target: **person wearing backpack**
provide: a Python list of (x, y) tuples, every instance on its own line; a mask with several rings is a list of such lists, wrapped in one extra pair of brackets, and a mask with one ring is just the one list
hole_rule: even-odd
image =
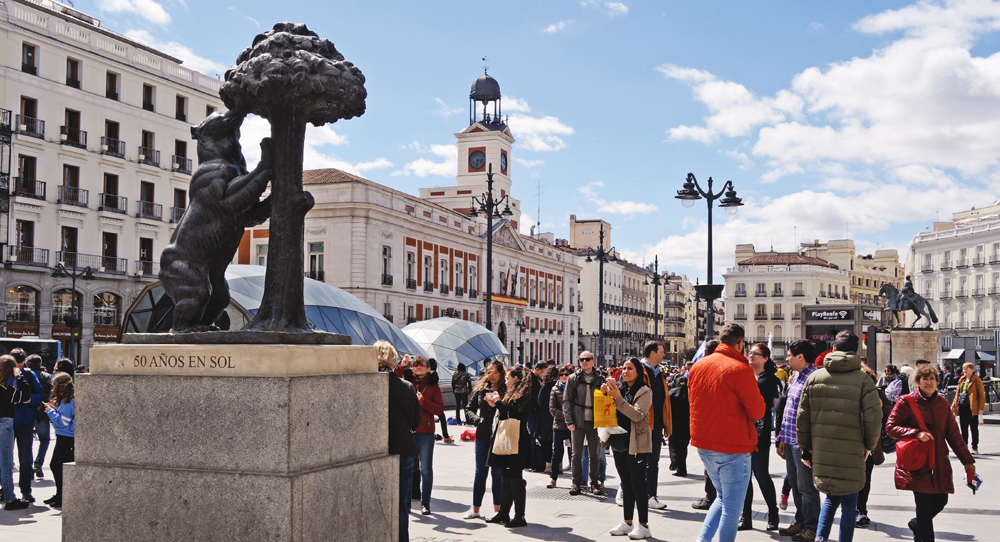
[[(458, 425), (463, 425), (462, 416), (462, 412), (468, 404), (469, 395), (472, 388), (472, 380), (466, 369), (465, 363), (459, 363), (456, 371), (452, 377), (452, 391), (455, 397), (456, 403), (456, 413), (455, 420)], [(465, 424), (469, 423), (467, 415)]]
[[(51, 425), (45, 406), (43, 404), (38, 405), (35, 422), (35, 432), (39, 445), (34, 462), (33, 472), (36, 480), (44, 479), (42, 467), (51, 439)], [(52, 376), (42, 368), (42, 358), (38, 355), (34, 354), (27, 357), (26, 364), (35, 374), (42, 388), (43, 399), (49, 398), (52, 391)]]
[(901, 468), (899, 464), (902, 449), (898, 447), (894, 479), (896, 489), (913, 491), (916, 508), (916, 517), (907, 522), (915, 539), (924, 542), (935, 542), (933, 518), (943, 510), (948, 501), (948, 494), (954, 493), (953, 474), (948, 452), (949, 445), (965, 467), (967, 480), (971, 482), (975, 475), (975, 460), (961, 437), (960, 431), (947, 400), (937, 392), (937, 370), (930, 365), (925, 365), (916, 371), (917, 389), (900, 400), (895, 406), (886, 425), (887, 435), (900, 440), (914, 440), (933, 443), (931, 460), (921, 468), (909, 470)]

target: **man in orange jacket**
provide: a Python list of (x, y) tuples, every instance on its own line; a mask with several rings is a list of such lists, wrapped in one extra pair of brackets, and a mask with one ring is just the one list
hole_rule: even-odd
[(766, 407), (752, 369), (743, 353), (745, 348), (745, 332), (742, 326), (730, 323), (723, 328), (719, 338), (720, 344), (714, 353), (698, 361), (691, 369), (688, 383), (691, 414), (691, 445), (698, 449), (705, 468), (718, 493), (704, 521), (698, 540), (706, 542), (713, 540), (718, 530), (720, 542), (733, 542), (736, 536), (738, 523), (751, 474), (751, 452), (756, 451), (757, 437), (754, 421), (764, 417)]

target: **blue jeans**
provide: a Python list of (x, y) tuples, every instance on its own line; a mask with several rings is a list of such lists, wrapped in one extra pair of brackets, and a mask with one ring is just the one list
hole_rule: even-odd
[(487, 475), (491, 478), (493, 506), (501, 506), (502, 496), (501, 467), (489, 467), (487, 463), (490, 451), (491, 437), (490, 431), (483, 431), (481, 435), (477, 430), (475, 445), (475, 457), (476, 463), (473, 490), (473, 506), (477, 508), (481, 506), (485, 495)]
[[(597, 454), (599, 459), (598, 480), (603, 484), (606, 480), (607, 460), (603, 448), (599, 448)], [(589, 454), (588, 445), (583, 445), (581, 454), (582, 464), (582, 468), (581, 472), (586, 473), (590, 472), (589, 469)], [(586, 483), (586, 477), (582, 480)]]
[(36, 420), (35, 425), (35, 432), (39, 442), (39, 447), (34, 462), (34, 468), (41, 468), (43, 465), (47, 450), (50, 443), (50, 433), (51, 422), (46, 416), (46, 419), (40, 421)]
[[(421, 505), (429, 507), (433, 482), (433, 454), (435, 442), (435, 434), (414, 433), (414, 437), (418, 450), (420, 470)], [(415, 485), (418, 480), (414, 480)]]
[(714, 539), (717, 531), (719, 535), (719, 542), (735, 542), (739, 519), (742, 513), (742, 507), (751, 474), (751, 453), (731, 454), (698, 449), (708, 475), (716, 489), (717, 496), (707, 514), (697, 540), (701, 542), (709, 542)]
[(824, 501), (820, 512), (817, 530), (816, 542), (825, 542), (829, 539), (834, 517), (839, 506), (841, 510), (841, 515), (839, 537), (839, 542), (852, 542), (855, 529), (855, 523), (857, 515), (858, 492), (850, 495), (838, 496), (828, 495)]
[(5, 502), (11, 502), (15, 500), (13, 473), (14, 462), (13, 459), (15, 440), (13, 428), (13, 418), (0, 418), (0, 486), (2, 486), (3, 495)]
[(410, 503), (414, 456), (404, 456), (400, 455), (399, 460), (399, 542), (409, 542), (408, 529), (409, 508)]
[(795, 522), (813, 530), (817, 529), (820, 510), (820, 501), (819, 494), (814, 485), (812, 473), (812, 469), (804, 465), (801, 460), (802, 454), (798, 445), (785, 445), (785, 456), (788, 481), (792, 491), (793, 500), (796, 507)]

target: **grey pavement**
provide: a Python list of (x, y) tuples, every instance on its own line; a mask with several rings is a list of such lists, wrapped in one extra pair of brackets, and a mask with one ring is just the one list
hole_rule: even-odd
[[(560, 477), (558, 489), (547, 489), (548, 475), (524, 472), (528, 483), (527, 516), (529, 526), (511, 530), (479, 520), (463, 520), (462, 515), (470, 508), (474, 460), (474, 444), (455, 440), (455, 444), (438, 443), (435, 448), (435, 487), (433, 491), (430, 516), (420, 516), (418, 506), (410, 515), (411, 542), (551, 540), (573, 542), (600, 540), (623, 540), (607, 533), (622, 517), (622, 509), (614, 504), (614, 489), (617, 485), (617, 475), (611, 460), (608, 465), (607, 496), (568, 496), (569, 474)], [(938, 541), (1000, 541), (1000, 425), (988, 424), (981, 427), (981, 454), (977, 456), (977, 469), (985, 482), (976, 496), (956, 477), (956, 492), (935, 522)], [(659, 499), (669, 507), (662, 511), (650, 511), (650, 526), (655, 540), (677, 542), (696, 540), (705, 512), (692, 509), (690, 504), (702, 496), (703, 482), (697, 451), (691, 447), (688, 460), (689, 476), (683, 479), (669, 475), (666, 449), (660, 463)], [(913, 515), (914, 506), (911, 492), (895, 490), (892, 480), (891, 454), (888, 463), (875, 468), (868, 511), (873, 523), (869, 528), (856, 530), (855, 541), (908, 541), (912, 539), (906, 524)], [(37, 505), (22, 511), (0, 511), (0, 540), (20, 540), (34, 542), (57, 542), (61, 540), (61, 513), (42, 504), (43, 500), (55, 494), (46, 459), (45, 480), (33, 484)], [(766, 508), (755, 488), (754, 530), (739, 532), (737, 539), (744, 542), (761, 541), (789, 542), (791, 538), (764, 531)], [(780, 491), (782, 461), (773, 454), (771, 467), (776, 489)], [(795, 505), (789, 501), (789, 508), (781, 513), (782, 527), (791, 523)], [(483, 510), (488, 515), (492, 510), (491, 494), (488, 487)], [(458, 437), (463, 427), (450, 426), (452, 436)], [(962, 471), (952, 456), (957, 475)], [(330, 488), (333, 492), (349, 490), (345, 488)]]

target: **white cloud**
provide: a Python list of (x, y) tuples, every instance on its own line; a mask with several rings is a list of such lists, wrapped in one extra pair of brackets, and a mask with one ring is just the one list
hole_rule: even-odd
[(418, 150), (423, 153), (430, 153), (444, 161), (436, 161), (426, 158), (420, 158), (404, 165), (403, 169), (392, 172), (391, 176), (407, 176), (414, 175), (419, 177), (434, 176), (446, 176), (453, 177), (457, 172), (457, 145), (445, 145), (433, 144), (428, 147), (415, 142), (406, 147)]
[(599, 196), (595, 188), (603, 186), (602, 182), (595, 182), (578, 188), (578, 191), (589, 201), (597, 205), (598, 207), (597, 211), (603, 213), (625, 215), (647, 214), (655, 212), (659, 210), (654, 204), (620, 200), (616, 201), (606, 201)]
[(227, 65), (197, 55), (188, 47), (173, 41), (165, 43), (158, 40), (145, 30), (130, 30), (125, 32), (125, 36), (183, 61), (185, 67), (207, 75), (223, 74), (228, 69)]
[(564, 31), (569, 25), (572, 21), (560, 21), (550, 25), (543, 30), (543, 33), (548, 33), (552, 34)]
[(452, 108), (442, 100), (436, 97), (434, 99), (436, 106), (435, 113), (444, 116), (449, 116), (453, 114), (461, 112), (465, 110), (461, 108)]
[(561, 136), (573, 135), (574, 129), (561, 123), (557, 117), (547, 116), (539, 118), (521, 114), (514, 114), (509, 117), (509, 125), (518, 145), (533, 151), (555, 151), (567, 147)]
[(746, 170), (753, 167), (753, 163), (746, 154), (742, 152), (734, 151), (730, 150), (725, 152), (726, 156), (741, 163), (740, 168), (742, 170)]
[(525, 100), (509, 96), (503, 96), (502, 98), (503, 108), (508, 112), (529, 112), (531, 111), (530, 107)]
[[(320, 148), (326, 145), (342, 145), (347, 144), (347, 138), (333, 131), (329, 126), (317, 127), (307, 125), (305, 145), (303, 152), (303, 169), (317, 169), (334, 168), (356, 174), (371, 170), (391, 168), (393, 164), (383, 156), (371, 161), (354, 164), (333, 154), (324, 153)], [(254, 168), (260, 159), (259, 140), (270, 136), (270, 124), (264, 119), (255, 115), (250, 115), (244, 120), (241, 130), (240, 142), (249, 168)]]
[(153, 0), (98, 0), (98, 9), (114, 13), (129, 13), (140, 16), (152, 23), (159, 25), (165, 25), (171, 22), (171, 18), (161, 5)]
[(622, 15), (627, 14), (629, 10), (628, 6), (622, 3), (618, 2), (608, 2), (604, 5), (609, 11), (612, 16), (618, 15)]
[(260, 24), (258, 20), (252, 17), (247, 16), (247, 18), (250, 22), (254, 23), (255, 26), (259, 28), (260, 26)]
[(817, 34), (821, 33), (824, 29), (824, 25), (820, 23), (816, 22), (812, 22), (809, 26), (811, 32), (815, 34)]
[(514, 161), (519, 164), (527, 168), (532, 168), (544, 164), (544, 160), (524, 160), (519, 158), (515, 158)]

